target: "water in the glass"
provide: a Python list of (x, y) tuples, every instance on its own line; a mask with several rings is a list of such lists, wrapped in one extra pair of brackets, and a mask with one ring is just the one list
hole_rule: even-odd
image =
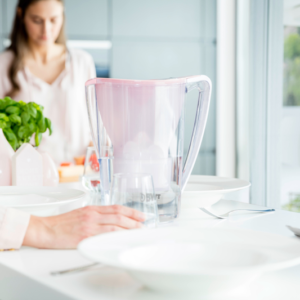
[(144, 216), (145, 216), (145, 220), (143, 223), (146, 227), (151, 228), (156, 227), (157, 217), (157, 211), (153, 208), (158, 206), (156, 201), (152, 201), (147, 203), (143, 203), (136, 201), (129, 201), (132, 199), (129, 195), (127, 202), (126, 201), (123, 205), (137, 210), (143, 212)]
[(158, 220), (158, 214), (157, 201), (155, 195), (153, 181), (151, 174), (138, 173), (118, 173), (114, 175), (111, 189), (110, 200), (110, 204), (116, 204), (121, 205), (132, 208), (139, 211), (143, 213), (145, 217), (145, 221), (142, 223), (147, 227), (156, 227)]

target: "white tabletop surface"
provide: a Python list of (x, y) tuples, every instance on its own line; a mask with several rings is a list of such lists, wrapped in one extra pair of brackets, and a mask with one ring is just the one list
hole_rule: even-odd
[[(83, 272), (55, 277), (50, 275), (51, 271), (63, 270), (92, 263), (83, 257), (75, 250), (44, 250), (24, 247), (17, 251), (0, 253), (0, 300), (13, 299), (43, 300), (78, 299), (87, 300), (102, 299), (159, 300), (200, 299), (198, 295), (169, 295), (156, 293), (146, 289), (124, 272), (110, 267), (98, 266)], [(279, 210), (275, 212), (263, 214), (235, 214), (226, 220), (221, 220), (208, 216), (198, 209), (187, 209), (182, 211), (179, 219), (169, 226), (218, 227), (224, 227), (245, 228), (253, 230), (269, 232), (296, 238), (286, 227), (286, 224), (300, 228), (300, 214)], [(300, 299), (299, 283), (300, 279), (300, 266), (262, 275), (252, 284), (233, 294), (223, 294), (219, 296), (209, 296), (200, 298), (206, 300), (233, 299), (281, 300), (286, 299)], [(254, 206), (241, 202), (226, 200), (222, 200), (214, 205), (214, 210), (222, 213), (234, 208)], [(77, 202), (78, 207), (83, 206), (86, 201)], [(71, 185), (67, 186), (79, 188), (78, 184)], [(71, 208), (64, 208), (65, 211)]]

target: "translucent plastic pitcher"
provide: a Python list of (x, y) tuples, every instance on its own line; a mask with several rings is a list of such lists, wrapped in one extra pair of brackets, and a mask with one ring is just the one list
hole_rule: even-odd
[[(150, 173), (153, 178), (156, 196), (158, 203), (160, 221), (170, 221), (177, 217), (180, 209), (181, 193), (185, 186), (190, 175), (197, 157), (203, 136), (207, 119), (211, 92), (211, 80), (204, 75), (164, 80), (130, 80), (95, 78), (86, 82), (86, 99), (93, 141), (99, 157), (103, 147), (112, 146), (113, 150), (113, 173)], [(198, 89), (199, 95), (193, 131), (188, 154), (184, 164), (183, 160), (184, 140), (184, 110), (185, 94), (194, 89)]]

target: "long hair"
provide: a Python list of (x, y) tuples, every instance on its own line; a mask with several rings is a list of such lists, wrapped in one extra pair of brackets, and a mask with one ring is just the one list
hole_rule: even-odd
[[(11, 65), (8, 70), (8, 76), (12, 86), (12, 88), (7, 95), (12, 97), (17, 94), (20, 90), (20, 86), (17, 80), (17, 74), (19, 70), (23, 69), (24, 65), (23, 64), (24, 57), (28, 51), (28, 35), (24, 23), (24, 18), (27, 8), (32, 4), (43, 0), (19, 0), (17, 5), (16, 10), (13, 26), (10, 36), (11, 43), (7, 50), (13, 51), (14, 57)], [(58, 37), (55, 42), (56, 43), (66, 45), (65, 31), (64, 30), (65, 18), (63, 15), (63, 22), (61, 30)], [(63, 4), (63, 0), (55, 0), (57, 1)], [(22, 9), (21, 10), (21, 14), (18, 13), (18, 8)]]

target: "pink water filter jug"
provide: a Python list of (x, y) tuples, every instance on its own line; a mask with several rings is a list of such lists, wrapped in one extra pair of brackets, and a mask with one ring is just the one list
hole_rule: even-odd
[[(101, 158), (101, 149), (111, 145), (113, 152), (113, 173), (148, 173), (152, 175), (159, 212), (160, 221), (170, 221), (177, 217), (180, 209), (181, 193), (185, 186), (194, 166), (200, 147), (204, 132), (208, 114), (211, 91), (211, 82), (209, 78), (203, 75), (163, 80), (130, 80), (95, 78), (86, 82), (86, 100), (93, 141), (99, 158)], [(187, 92), (195, 89), (199, 91), (198, 103), (195, 116), (195, 121), (186, 162), (183, 161), (184, 139), (184, 104)]]

